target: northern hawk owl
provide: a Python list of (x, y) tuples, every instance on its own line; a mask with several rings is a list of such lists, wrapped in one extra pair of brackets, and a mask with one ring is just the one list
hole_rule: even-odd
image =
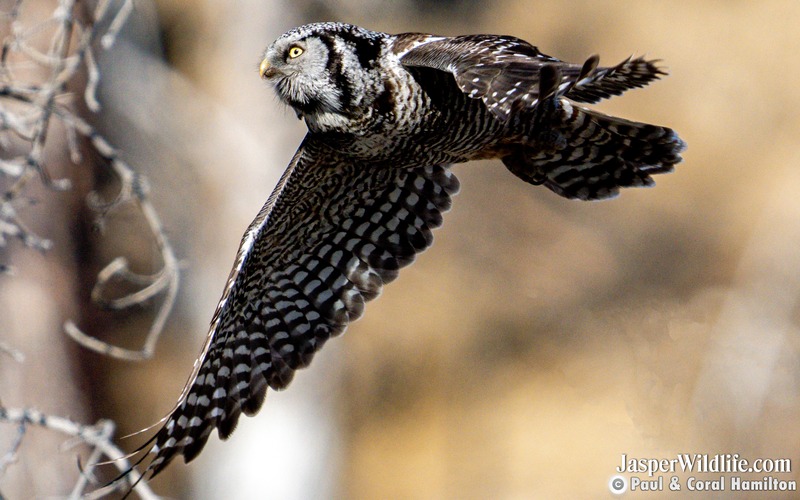
[(614, 66), (600, 67), (597, 55), (580, 64), (565, 63), (512, 36), (478, 35), (447, 37), (416, 33), (392, 35), (341, 23), (317, 23), (287, 31), (266, 49), (259, 72), (306, 124), (308, 132), (268, 200), (245, 233), (232, 270), (210, 326), (207, 341), (177, 405), (158, 432), (141, 449), (150, 460), (146, 470), (155, 475), (179, 453), (188, 461), (197, 456), (215, 427), (223, 440), (233, 432), (241, 412), (253, 416), (263, 403), (267, 389), (286, 388), (297, 369), (306, 367), (325, 342), (363, 314), (365, 304), (432, 243), (432, 230), (438, 227), (460, 185), (448, 166), (477, 159), (500, 159), (513, 174), (532, 185), (543, 185), (562, 197), (594, 201), (616, 196), (621, 187), (653, 186), (652, 175), (672, 171), (686, 145), (672, 129), (608, 116), (576, 104), (596, 102), (645, 85), (665, 74), (654, 61), (630, 58)]

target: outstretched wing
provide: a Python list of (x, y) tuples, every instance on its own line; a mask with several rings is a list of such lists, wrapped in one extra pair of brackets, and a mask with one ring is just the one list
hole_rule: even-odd
[(213, 319), (208, 339), (180, 401), (157, 434), (142, 449), (150, 445), (148, 471), (155, 475), (180, 453), (187, 462), (198, 454), (215, 427), (223, 440), (233, 432), (241, 412), (252, 416), (264, 401), (267, 388), (280, 389), (289, 385), (295, 371), (308, 365), (316, 351), (332, 336), (342, 333), (348, 324), (362, 315), (365, 302), (376, 297), (384, 284), (394, 280), (400, 268), (412, 262), (416, 254), (433, 244), (431, 230), (442, 224), (442, 213), (450, 208), (451, 196), (458, 191), (458, 181), (446, 166), (431, 165), (405, 169), (382, 167), (348, 161), (308, 134), (261, 212), (245, 233), (233, 269)]
[[(396, 36), (394, 50), (404, 65), (428, 67), (452, 73), (460, 89), (472, 98), (481, 98), (494, 115), (504, 120), (516, 109), (532, 108), (543, 99), (552, 96), (563, 96), (579, 102), (593, 103), (633, 88), (642, 87), (665, 74), (654, 62), (642, 58), (628, 59), (613, 67), (598, 67), (599, 58), (593, 55), (581, 65), (564, 62), (540, 52), (537, 47), (515, 37), (490, 35), (471, 35), (448, 38), (421, 34), (409, 33)], [(561, 77), (556, 86), (543, 85), (541, 73), (545, 66), (556, 66)]]

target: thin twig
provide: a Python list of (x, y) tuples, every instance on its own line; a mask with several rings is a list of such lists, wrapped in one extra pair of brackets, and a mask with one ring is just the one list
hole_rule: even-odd
[[(157, 312), (142, 348), (138, 350), (124, 349), (90, 337), (81, 331), (72, 320), (64, 324), (65, 332), (85, 347), (118, 358), (134, 360), (148, 359), (153, 355), (158, 339), (176, 299), (179, 280), (179, 267), (177, 259), (165, 234), (158, 214), (149, 199), (146, 179), (121, 160), (116, 150), (85, 121), (57, 100), (69, 80), (76, 74), (81, 62), (87, 67), (88, 79), (84, 94), (85, 102), (90, 109), (100, 109), (96, 99), (96, 86), (100, 77), (92, 49), (92, 42), (102, 35), (104, 48), (114, 39), (133, 9), (132, 0), (127, 0), (115, 11), (109, 28), (101, 35), (96, 25), (111, 12), (111, 2), (104, 0), (96, 6), (94, 24), (85, 27), (73, 14), (76, 0), (61, 0), (56, 13), (47, 21), (26, 29), (13, 21), (16, 43), (4, 42), (0, 67), (10, 74), (8, 52), (17, 51), (50, 68), (50, 77), (44, 84), (20, 85), (0, 85), (0, 96), (31, 108), (32, 112), (25, 118), (10, 112), (0, 113), (5, 130), (30, 143), (29, 152), (23, 157), (5, 160), (0, 166), (0, 173), (13, 174), (14, 182), (1, 198), (0, 213), (0, 247), (11, 237), (21, 240), (27, 246), (44, 250), (50, 248), (52, 242), (37, 236), (25, 226), (12, 202), (20, 199), (30, 181), (38, 175), (45, 185), (53, 189), (69, 188), (69, 179), (51, 180), (42, 159), (51, 118), (56, 118), (63, 123), (72, 160), (77, 162), (81, 159), (76, 145), (78, 136), (84, 137), (120, 181), (120, 190), (112, 200), (103, 200), (93, 191), (88, 198), (89, 206), (98, 213), (97, 223), (101, 225), (112, 211), (129, 203), (137, 204), (161, 254), (162, 268), (151, 276), (132, 273), (123, 257), (115, 259), (100, 272), (92, 292), (93, 301), (104, 307), (117, 310), (139, 305), (163, 293), (164, 299)], [(25, 39), (53, 26), (58, 25), (50, 48), (45, 54), (25, 43)], [(113, 281), (124, 281), (139, 288), (126, 296), (110, 299), (106, 297), (106, 288)], [(69, 52), (69, 43), (74, 33), (78, 34), (74, 49)]]
[[(98, 275), (91, 297), (100, 306), (116, 310), (132, 307), (158, 298), (162, 299), (141, 349), (132, 350), (120, 348), (84, 334), (73, 321), (64, 322), (64, 331), (84, 347), (118, 358), (136, 360), (150, 358), (176, 299), (179, 280), (179, 264), (156, 210), (149, 198), (147, 181), (122, 159), (116, 149), (84, 119), (78, 116), (66, 91), (86, 72), (82, 91), (77, 91), (90, 111), (99, 112), (100, 106), (97, 95), (101, 72), (97, 64), (97, 51), (109, 48), (133, 11), (133, 0), (98, 0), (93, 11), (78, 0), (59, 0), (50, 15), (33, 21), (21, 16), (25, 0), (15, 0), (0, 16), (9, 33), (0, 46), (0, 249), (18, 240), (26, 247), (46, 252), (52, 245), (51, 241), (34, 233), (25, 222), (25, 209), (32, 199), (31, 188), (37, 182), (52, 191), (70, 189), (70, 179), (53, 179), (47, 163), (53, 143), (62, 143), (49, 138), (54, 133), (65, 133), (65, 149), (74, 164), (82, 162), (81, 145), (101, 157), (100, 167), (108, 170), (119, 180), (120, 190), (111, 200), (103, 199), (94, 191), (87, 196), (87, 204), (97, 215), (97, 223), (102, 224), (116, 209), (133, 204), (141, 213), (161, 256), (160, 268), (153, 274), (134, 274), (123, 257), (114, 258)], [(0, 422), (17, 423), (19, 431), (9, 450), (0, 457), (0, 476), (16, 461), (29, 425), (40, 426), (76, 437), (77, 442), (90, 446), (89, 464), (72, 490), (70, 498), (98, 498), (125, 486), (125, 480), (98, 489), (93, 473), (101, 458), (106, 457), (122, 472), (130, 469), (128, 461), (121, 451), (112, 444), (113, 424), (100, 421), (96, 426), (82, 426), (62, 417), (48, 416), (34, 410), (9, 410), (0, 406)], [(127, 476), (141, 498), (156, 498), (135, 470)], [(134, 291), (122, 297), (109, 297), (109, 284), (121, 281), (134, 287)], [(22, 361), (22, 353), (0, 341), (0, 356)], [(0, 277), (5, 278), (12, 268), (4, 261), (0, 266)]]
[[(6, 343), (0, 340), (0, 354), (5, 354), (11, 357), (15, 361), (19, 363), (24, 362), (25, 358), (24, 354), (20, 351), (12, 347)], [(1, 265), (0, 267), (0, 273), (4, 272)]]
[[(121, 472), (131, 471), (126, 477), (135, 492), (143, 499), (154, 500), (158, 498), (144, 481), (138, 481), (140, 474), (131, 468), (126, 456), (112, 441), (114, 430), (113, 421), (101, 420), (94, 425), (83, 425), (62, 417), (45, 414), (33, 409), (13, 409), (0, 407), (0, 421), (18, 425), (18, 432), (12, 447), (0, 459), (0, 475), (15, 461), (28, 426), (32, 425), (52, 430), (75, 438), (77, 442), (88, 445), (91, 449), (89, 467), (78, 481), (69, 498), (80, 498), (90, 493), (84, 490), (91, 485), (91, 470), (104, 457), (109, 458), (105, 463), (112, 464)], [(102, 489), (103, 494), (128, 486), (121, 482), (113, 485), (113, 490)]]

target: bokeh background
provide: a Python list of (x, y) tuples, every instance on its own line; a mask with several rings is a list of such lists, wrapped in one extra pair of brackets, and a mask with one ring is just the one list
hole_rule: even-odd
[[(76, 193), (60, 200), (76, 218), (46, 212), (48, 204), (30, 209), (39, 219), (31, 223), (54, 239), (57, 248), (46, 256), (13, 245), (8, 252), (17, 274), (0, 278), (0, 338), (26, 353), (24, 364), (0, 357), (0, 398), (7, 407), (31, 406), (86, 422), (112, 417), (123, 435), (152, 424), (172, 408), (199, 350), (244, 229), (261, 207), (306, 130), (257, 76), (262, 49), (287, 29), (313, 21), (340, 20), (385, 32), (492, 33), (516, 35), (559, 58), (578, 62), (597, 52), (607, 65), (633, 54), (663, 59), (670, 77), (597, 106), (605, 112), (675, 128), (690, 146), (675, 173), (659, 177), (654, 189), (627, 190), (611, 202), (587, 203), (564, 200), (545, 189), (521, 183), (496, 160), (454, 167), (463, 187), (430, 249), (376, 300), (342, 338), (330, 342), (284, 393), (271, 393), (257, 418), (244, 418), (228, 443), (212, 437), (203, 453), (187, 467), (178, 460), (151, 483), (156, 492), (169, 498), (604, 498), (621, 457), (673, 458), (680, 453), (736, 453), (749, 458), (791, 458), (794, 472), (773, 477), (800, 481), (800, 308), (800, 135), (799, 5), (794, 2), (491, 1), (244, 0), (237, 2), (141, 0), (116, 45), (100, 57), (102, 113), (88, 116), (136, 169), (149, 176), (153, 199), (184, 267), (180, 298), (153, 360), (136, 364), (109, 359), (76, 347), (60, 331), (62, 321), (72, 318), (96, 336), (133, 348), (146, 330), (154, 310), (147, 308), (117, 315), (98, 312), (87, 300), (96, 271), (120, 253), (144, 267), (159, 265), (134, 209), (113, 216), (104, 235), (93, 234), (82, 196), (100, 181), (81, 168), (63, 167), (78, 180)], [(67, 494), (76, 474), (74, 454), (32, 437), (0, 484), (9, 499)], [(140, 436), (119, 441), (129, 451), (145, 439)], [(15, 429), (0, 428), (4, 444)]]

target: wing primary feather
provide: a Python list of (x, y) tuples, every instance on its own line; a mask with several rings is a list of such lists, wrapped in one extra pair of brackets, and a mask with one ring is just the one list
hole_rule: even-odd
[[(296, 370), (306, 366), (329, 338), (339, 334), (363, 313), (364, 303), (377, 296), (383, 285), (394, 279), (401, 268), (432, 243), (431, 231), (442, 223), (441, 213), (450, 208), (450, 197), (459, 189), (457, 180), (444, 165), (399, 169), (356, 164), (332, 151), (310, 134), (302, 143), (267, 202), (245, 232), (234, 265), (212, 321), (204, 347), (180, 399), (159, 431), (140, 449), (149, 460), (146, 473), (157, 475), (175, 456), (183, 455), (186, 462), (194, 458), (203, 448), (214, 428), (223, 440), (235, 430), (240, 414), (252, 415), (263, 405), (267, 388), (282, 389), (288, 385)], [(359, 187), (343, 190), (342, 185)]]

